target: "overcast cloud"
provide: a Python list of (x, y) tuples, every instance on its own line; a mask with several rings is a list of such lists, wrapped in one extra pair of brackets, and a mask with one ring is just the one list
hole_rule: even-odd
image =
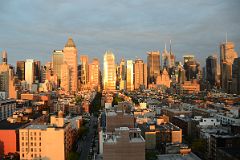
[(172, 39), (172, 48), (178, 60), (182, 60), (182, 55), (191, 53), (195, 55), (203, 65), (206, 57), (215, 53), (219, 54), (219, 44), (225, 40), (225, 33), (228, 32), (228, 39), (234, 42), (236, 46), (236, 50), (240, 55), (240, 0), (234, 0), (151, 0), (88, 0), (90, 1), (76, 0), (1, 0), (0, 5), (0, 51), (7, 49), (9, 62), (15, 66), (16, 61), (31, 58), (40, 60), (44, 63), (51, 60), (51, 55), (53, 50), (63, 48), (69, 36), (73, 37), (78, 49), (79, 55), (86, 54), (91, 58), (97, 57), (102, 61), (105, 50), (112, 50), (116, 56), (118, 60), (123, 57), (127, 59), (134, 59), (138, 57), (146, 60), (146, 51), (157, 50), (163, 51), (165, 42), (169, 46), (169, 40)]

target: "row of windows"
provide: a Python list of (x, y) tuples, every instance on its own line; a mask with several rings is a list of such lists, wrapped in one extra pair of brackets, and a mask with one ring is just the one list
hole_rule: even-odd
[[(36, 142), (37, 138), (35, 137), (29, 137), (31, 138), (25, 137), (25, 140), (30, 140), (28, 139), (33, 140), (35, 140)], [(22, 137), (21, 140), (24, 140), (24, 137)], [(39, 137), (38, 140), (41, 140), (41, 137)]]
[[(30, 132), (30, 136), (37, 136), (37, 132)], [(24, 132), (21, 132), (21, 135), (24, 136)], [(25, 135), (28, 136), (28, 132), (25, 132)], [(41, 132), (40, 131), (38, 135), (41, 136)]]
[[(24, 148), (26, 149), (22, 148), (21, 151), (24, 152), (24, 151), (29, 152), (29, 151), (32, 152), (36, 152), (40, 151), (38, 152), (41, 152), (41, 148), (37, 149), (38, 148), (30, 148), (30, 150), (27, 149), (29, 148)], [(37, 151), (37, 150), (38, 150), (38, 151)]]
[[(31, 158), (41, 158), (41, 157), (40, 153), (39, 155), (35, 154), (31, 154)], [(26, 157), (25, 156), (25, 154), (22, 154), (22, 158)]]
[[(31, 141), (30, 146), (34, 146), (32, 145), (36, 146), (37, 146), (37, 145), (36, 141), (35, 143), (32, 142)], [(24, 142), (22, 142), (22, 146), (24, 146), (24, 144), (27, 146), (28, 146), (28, 142), (24, 143)], [(41, 143), (38, 144), (41, 145)]]

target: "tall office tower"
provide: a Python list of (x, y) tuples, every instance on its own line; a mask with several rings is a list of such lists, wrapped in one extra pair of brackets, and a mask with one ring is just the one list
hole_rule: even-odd
[(217, 83), (217, 57), (215, 56), (209, 56), (206, 60), (206, 79), (210, 84), (213, 88), (214, 85), (215, 87)]
[(70, 75), (71, 77), (70, 70), (69, 66), (65, 61), (64, 64), (61, 65), (61, 82), (60, 86), (63, 90), (64, 91), (69, 92), (67, 91), (71, 91), (70, 88), (70, 84), (71, 86), (70, 81)]
[(115, 90), (116, 88), (116, 73), (115, 58), (114, 54), (110, 51), (106, 51), (104, 55), (104, 62), (103, 62), (104, 67), (103, 71), (104, 70), (103, 80), (104, 90)]
[(88, 69), (88, 56), (86, 55), (81, 55), (80, 58), (81, 71), (81, 75), (79, 76), (81, 76), (80, 81), (81, 79), (81, 84), (84, 85), (86, 85), (87, 84), (89, 80), (88, 75), (89, 70)]
[(54, 50), (52, 56), (53, 72), (53, 74), (57, 76), (57, 86), (60, 87), (61, 81), (61, 66), (64, 62), (64, 57), (63, 50)]
[(126, 69), (125, 60), (123, 59), (121, 59), (119, 66), (119, 72), (120, 74), (119, 75), (121, 80), (126, 80)]
[(134, 89), (134, 80), (133, 82), (134, 78), (134, 74), (132, 73), (134, 73), (133, 62), (132, 60), (127, 60), (127, 72), (126, 83), (126, 87), (127, 91), (133, 91)]
[(185, 70), (186, 76), (186, 80), (189, 81), (193, 79), (199, 79), (200, 73), (200, 68), (199, 70), (200, 65), (201, 64), (197, 63), (193, 55), (187, 55), (183, 56), (184, 58), (184, 65), (183, 65)]
[(0, 91), (4, 91), (6, 94), (7, 99), (9, 97), (8, 92), (9, 94), (9, 86), (8, 88), (9, 84), (9, 64), (8, 66), (6, 59), (7, 61), (7, 54), (5, 50), (2, 53), (2, 62), (0, 64)]
[(232, 93), (239, 94), (240, 94), (240, 57), (236, 58), (235, 57), (232, 67)]
[(154, 83), (155, 85), (156, 83), (156, 79), (159, 74), (160, 76), (160, 52), (158, 51), (152, 51), (154, 52), (150, 52), (146, 53), (148, 54), (147, 60), (148, 70), (148, 84)]
[(34, 73), (35, 79), (34, 77), (35, 81), (34, 82), (36, 81), (37, 83), (41, 82), (41, 65), (40, 61), (34, 61)]
[(117, 74), (118, 79), (117, 77), (119, 88), (121, 90), (127, 89), (126, 88), (126, 66), (124, 58), (123, 60), (122, 58), (118, 67)]
[(88, 74), (90, 85), (91, 87), (97, 90), (100, 90), (100, 64), (98, 59), (96, 58), (94, 58), (92, 62), (91, 64), (90, 62), (88, 69), (89, 67), (89, 73), (88, 71), (89, 76)]
[(31, 89), (33, 82), (34, 84), (35, 78), (34, 73), (35, 69), (34, 60), (32, 59), (27, 59), (25, 62), (25, 80), (27, 83), (29, 87), (29, 89)]
[(226, 42), (220, 45), (220, 62), (221, 78), (220, 80), (221, 84), (221, 88), (226, 92), (230, 92), (231, 88), (232, 74), (232, 66), (234, 59), (238, 57), (237, 53), (234, 49), (234, 47), (235, 47), (233, 42), (227, 42), (226, 40)]
[(20, 81), (25, 80), (25, 61), (17, 61), (17, 72), (16, 70), (17, 77)]
[(78, 62), (77, 57), (77, 49), (75, 45), (75, 43), (74, 43), (72, 38), (69, 38), (63, 50), (64, 56), (64, 63), (65, 61), (68, 65), (70, 70), (70, 91), (77, 91), (77, 63), (78, 65), (77, 60)]
[(0, 63), (0, 91), (4, 91), (6, 93), (6, 97), (9, 98), (16, 98), (15, 90), (14, 77), (14, 71), (13, 67), (8, 64), (7, 63), (7, 52), (4, 50), (2, 53), (2, 63)]
[(135, 90), (139, 89), (140, 87), (147, 88), (147, 64), (146, 64), (142, 61), (144, 60), (138, 59), (135, 60), (134, 69), (134, 86)]

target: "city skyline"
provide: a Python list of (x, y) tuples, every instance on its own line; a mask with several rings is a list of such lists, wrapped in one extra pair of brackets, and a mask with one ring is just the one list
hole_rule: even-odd
[[(169, 50), (169, 40), (172, 40), (172, 48), (177, 60), (183, 61), (182, 55), (187, 54), (194, 54), (199, 61), (204, 64), (207, 57), (215, 53), (219, 56), (219, 44), (225, 41), (225, 34), (227, 31), (229, 41), (233, 41), (236, 45), (236, 51), (239, 52), (240, 40), (238, 33), (239, 20), (237, 21), (239, 1), (233, 1), (228, 2), (220, 1), (203, 2), (197, 1), (185, 1), (189, 3), (179, 3), (173, 1), (162, 3), (154, 3), (155, 1), (128, 2), (112, 2), (107, 0), (99, 2), (78, 2), (74, 3), (61, 1), (57, 3), (51, 2), (47, 5), (42, 2), (38, 1), (31, 2), (31, 4), (25, 5), (28, 1), (21, 1), (1, 2), (1, 7), (2, 13), (0, 16), (1, 31), (0, 48), (1, 51), (5, 49), (8, 53), (9, 64), (15, 65), (17, 60), (23, 60), (31, 58), (39, 60), (44, 64), (51, 59), (51, 53), (55, 50), (60, 50), (69, 36), (73, 37), (77, 47), (79, 55), (91, 55), (90, 59), (97, 57), (102, 65), (104, 52), (109, 49), (116, 55), (116, 62), (119, 62), (121, 58), (130, 59), (135, 59), (136, 56), (142, 59), (146, 62), (147, 57), (146, 52), (160, 50), (162, 53), (166, 42)], [(28, 6), (30, 5), (31, 9), (21, 8), (20, 6)], [(191, 14), (196, 12), (198, 14)]]

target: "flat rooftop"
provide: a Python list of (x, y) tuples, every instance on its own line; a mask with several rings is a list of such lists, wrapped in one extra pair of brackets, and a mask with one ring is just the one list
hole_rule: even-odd
[(191, 153), (186, 155), (176, 154), (168, 154), (158, 155), (158, 160), (164, 160), (162, 159), (167, 160), (202, 160), (194, 154), (192, 153)]
[(26, 129), (42, 129), (43, 130), (48, 128), (48, 125), (30, 125), (25, 128)]
[(30, 122), (20, 123), (9, 123), (6, 119), (1, 121), (0, 122), (0, 130), (16, 130), (28, 124)]

